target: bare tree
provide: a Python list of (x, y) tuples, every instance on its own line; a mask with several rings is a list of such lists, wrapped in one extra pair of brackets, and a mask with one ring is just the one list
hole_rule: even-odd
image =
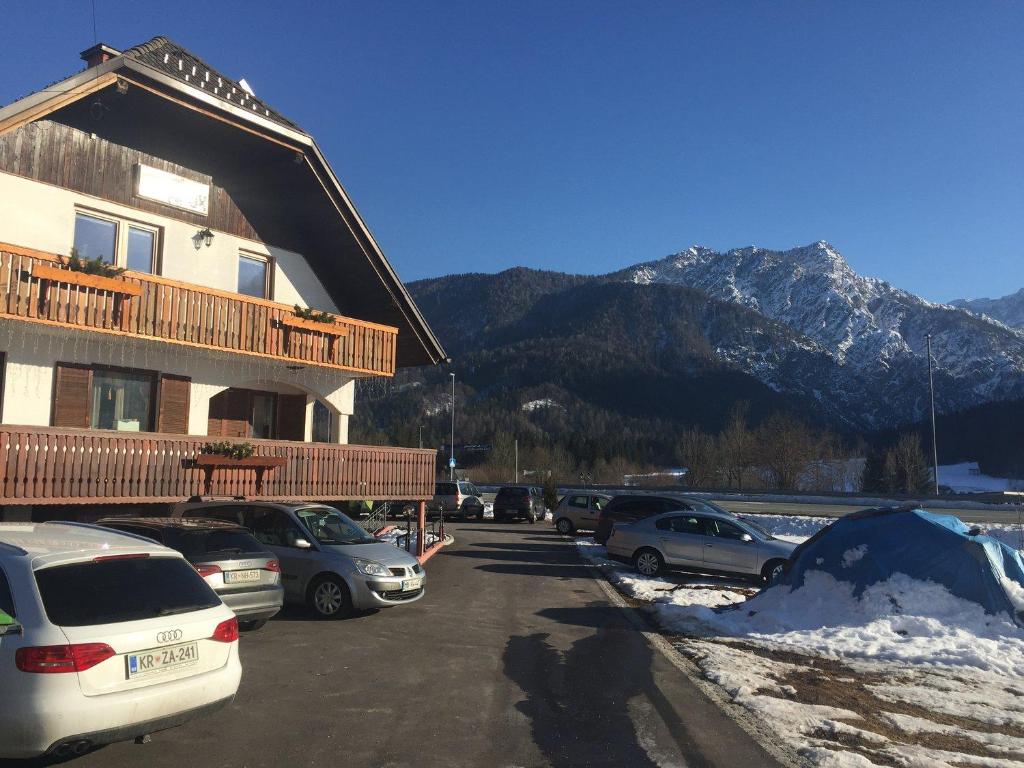
[(713, 483), (719, 474), (720, 464), (719, 452), (715, 437), (696, 428), (691, 428), (683, 431), (680, 435), (677, 446), (677, 458), (681, 465), (687, 469), (686, 480), (688, 486), (695, 487), (704, 487)]
[(736, 403), (732, 408), (727, 426), (720, 435), (718, 441), (720, 449), (722, 465), (729, 483), (742, 490), (744, 472), (750, 464), (753, 457), (755, 445), (754, 435), (747, 426), (746, 420), (748, 405), (745, 401)]
[(930, 473), (921, 444), (920, 436), (915, 433), (903, 433), (893, 447), (888, 450), (885, 456), (883, 475), (886, 488), (892, 492), (911, 494), (928, 492), (930, 481)]
[(796, 489), (799, 481), (813, 461), (818, 458), (819, 440), (804, 423), (787, 414), (777, 413), (769, 417), (760, 427), (757, 434), (758, 455), (765, 469), (766, 481), (772, 487), (779, 489)]

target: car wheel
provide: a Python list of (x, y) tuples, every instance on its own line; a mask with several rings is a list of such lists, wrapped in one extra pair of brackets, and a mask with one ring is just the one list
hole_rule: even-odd
[(309, 605), (311, 609), (319, 618), (328, 619), (343, 618), (352, 615), (353, 611), (351, 596), (347, 587), (341, 579), (335, 576), (321, 576), (311, 585), (309, 593)]
[(664, 562), (660, 553), (655, 550), (648, 548), (644, 548), (635, 552), (633, 560), (635, 569), (642, 575), (650, 577), (656, 576), (660, 574), (664, 568)]
[(567, 518), (559, 518), (556, 522), (556, 528), (559, 533), (563, 535), (568, 535), (572, 534), (575, 528), (572, 522)]
[(262, 628), (267, 623), (267, 619), (258, 619), (260, 620), (239, 621), (239, 630), (247, 632), (256, 631)]
[(768, 561), (762, 569), (761, 576), (764, 583), (770, 585), (775, 583), (784, 573), (786, 561), (777, 559)]

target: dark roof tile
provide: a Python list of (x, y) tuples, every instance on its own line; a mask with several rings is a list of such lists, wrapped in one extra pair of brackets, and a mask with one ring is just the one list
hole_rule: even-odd
[(121, 56), (144, 64), (180, 81), (201, 89), (226, 102), (250, 111), (254, 114), (291, 129), (303, 131), (298, 125), (285, 117), (265, 102), (247, 92), (238, 82), (224, 75), (184, 48), (165, 37), (159, 36), (123, 51)]

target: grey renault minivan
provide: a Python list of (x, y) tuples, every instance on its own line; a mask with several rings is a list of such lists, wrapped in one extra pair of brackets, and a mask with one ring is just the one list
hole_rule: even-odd
[(341, 618), (359, 611), (409, 604), (422, 598), (425, 591), (425, 571), (415, 557), (391, 544), (376, 539), (343, 513), (327, 505), (299, 502), (236, 501), (189, 501), (176, 506), (173, 516), (225, 520), (243, 525), (280, 560), (286, 602), (304, 604), (320, 618)]

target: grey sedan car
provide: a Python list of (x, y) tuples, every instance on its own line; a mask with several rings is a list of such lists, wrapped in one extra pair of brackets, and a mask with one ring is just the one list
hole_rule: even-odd
[(773, 537), (758, 525), (727, 512), (716, 512), (706, 508), (699, 511), (669, 512), (646, 518), (630, 524), (615, 525), (607, 542), (608, 556), (631, 562), (639, 573), (650, 577), (672, 569), (757, 577), (769, 583), (778, 578), (796, 545)]
[(425, 572), (418, 560), (407, 552), (373, 537), (351, 519), (333, 507), (315, 503), (293, 502), (237, 501), (187, 501), (173, 512), (176, 517), (224, 519), (243, 525), (280, 560), (286, 602), (305, 604), (320, 618), (341, 618), (358, 611), (408, 604), (419, 600), (425, 592)]

